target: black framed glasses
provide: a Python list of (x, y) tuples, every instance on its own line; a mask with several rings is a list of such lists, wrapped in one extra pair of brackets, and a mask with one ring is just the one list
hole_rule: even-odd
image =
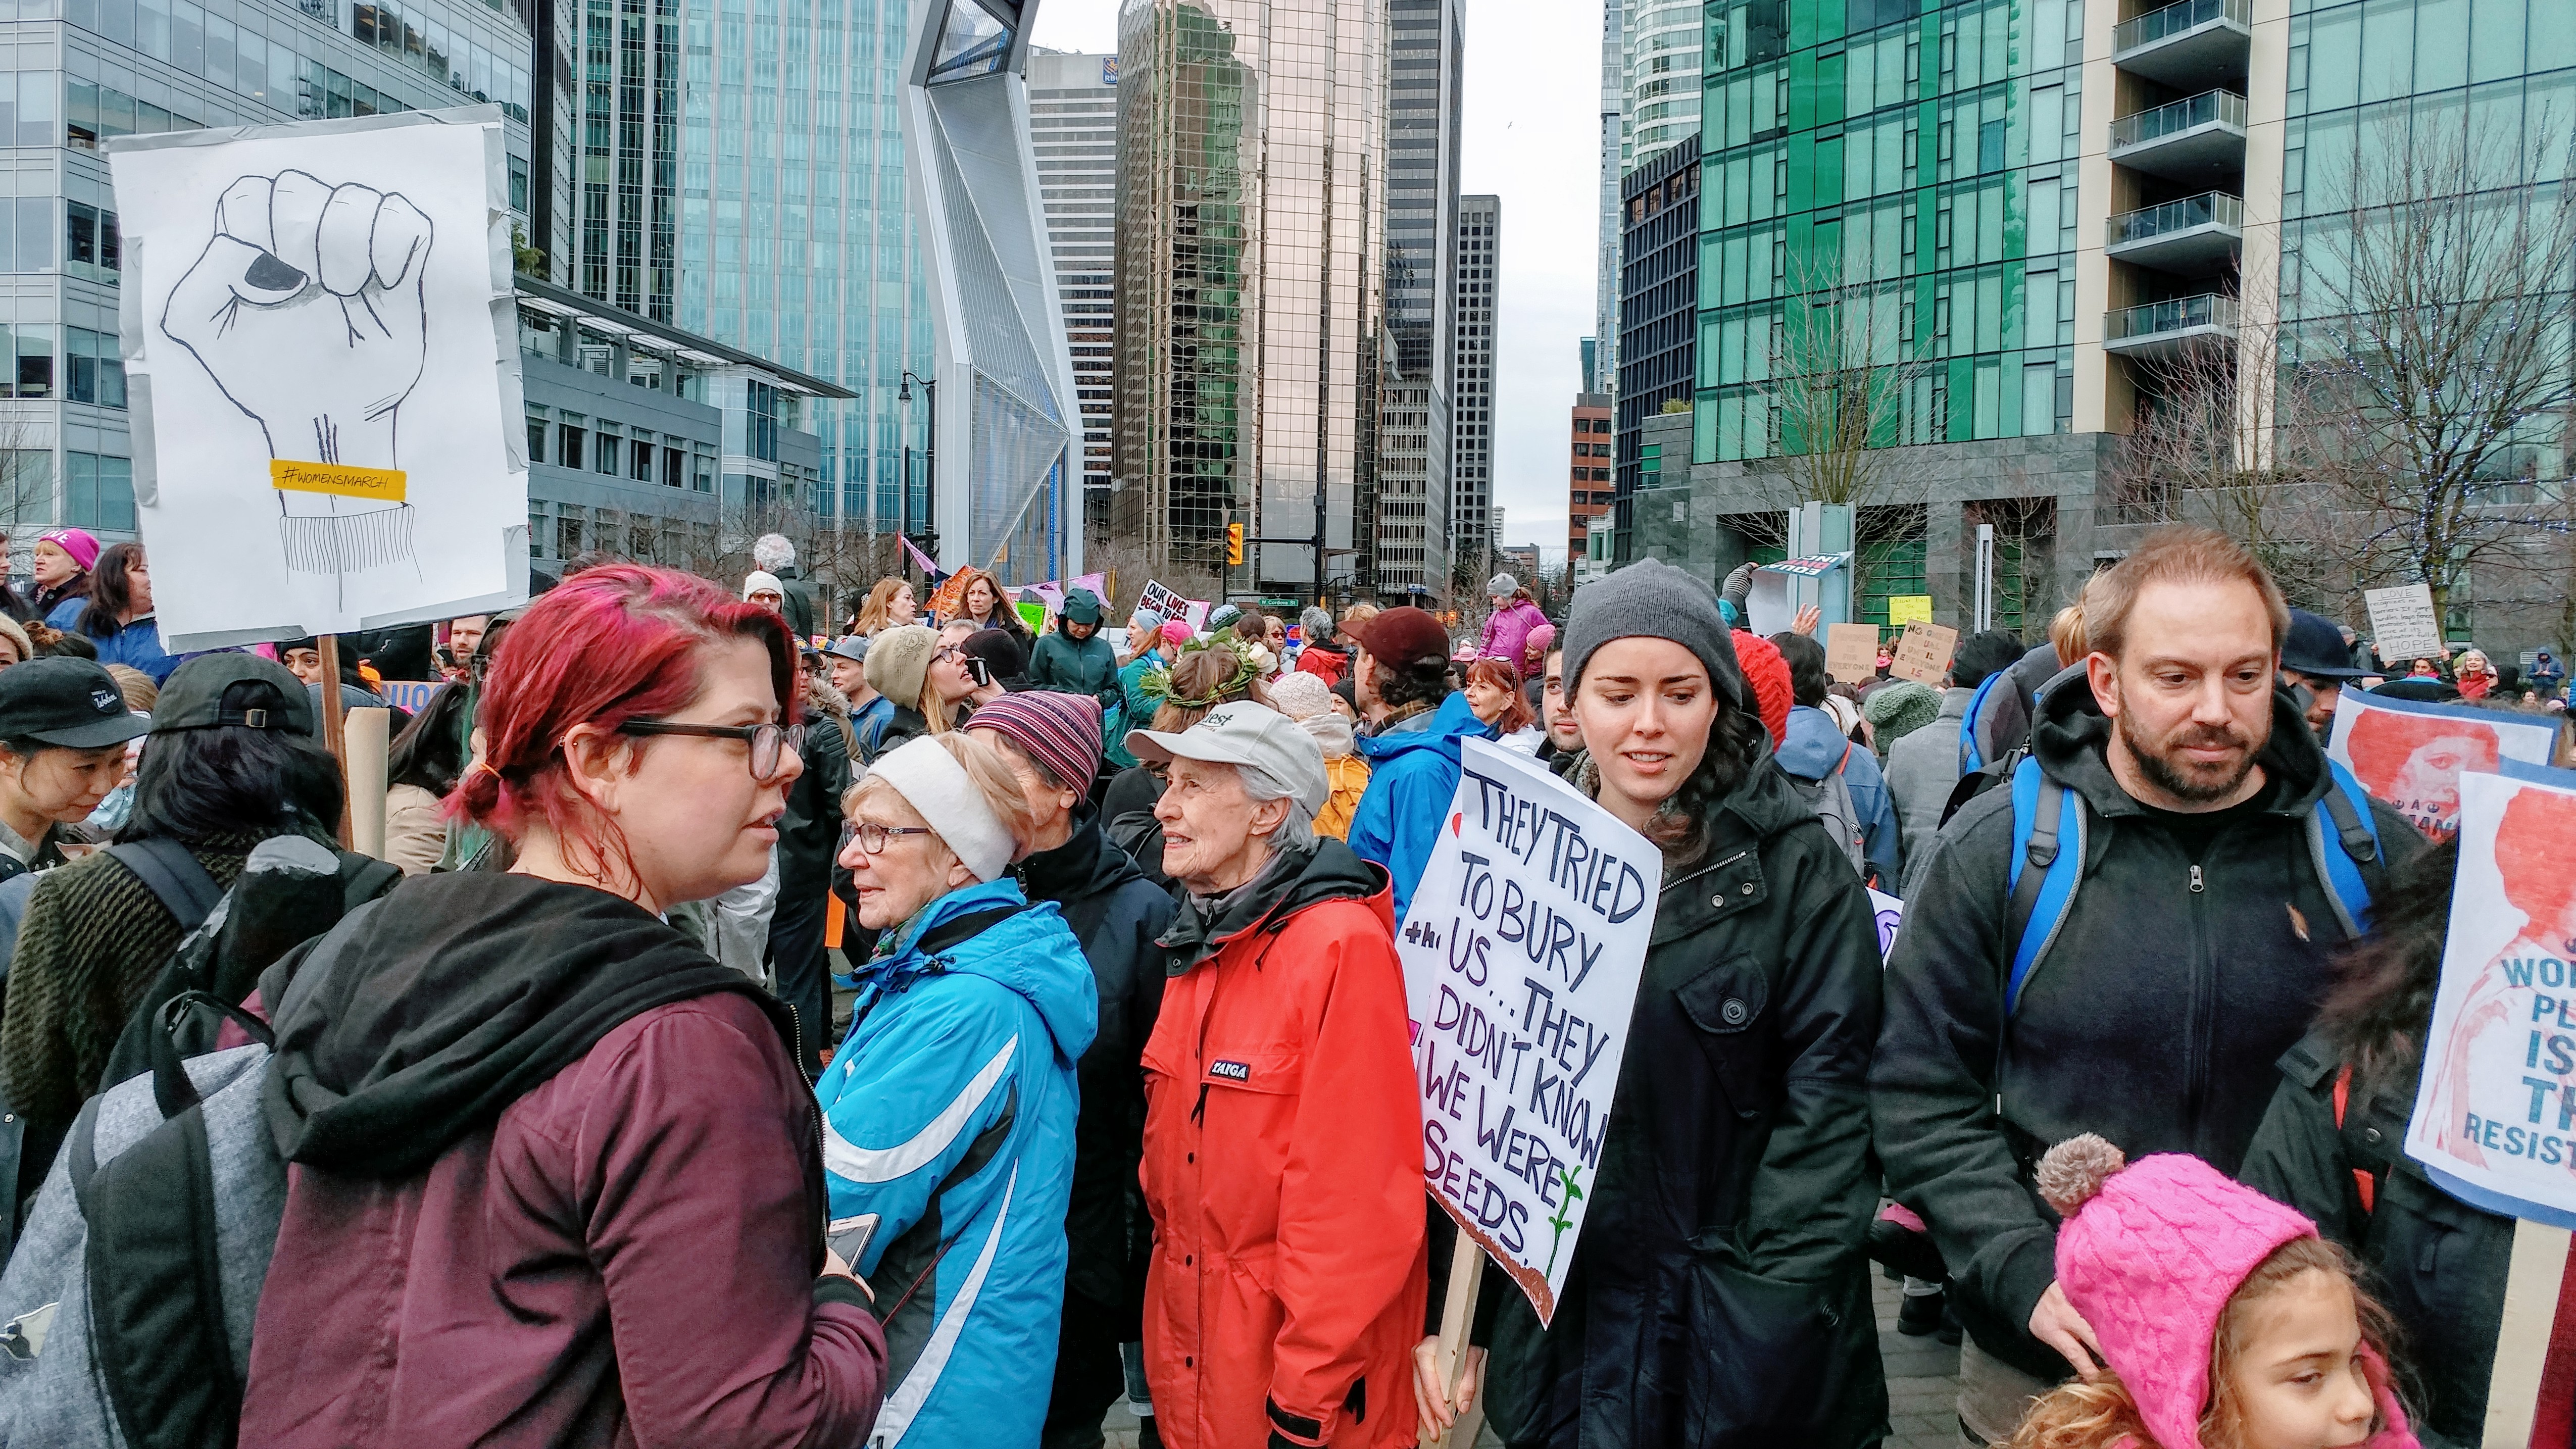
[(786, 751), (800, 751), (804, 736), (803, 725), (780, 726), (771, 722), (745, 726), (724, 726), (652, 719), (633, 719), (618, 727), (621, 733), (643, 736), (680, 736), (737, 739), (748, 742), (750, 771), (756, 780), (767, 782), (779, 774)]
[(901, 827), (887, 826), (873, 822), (856, 822), (845, 825), (845, 841), (855, 841), (863, 853), (872, 856), (881, 855), (890, 841), (897, 837), (923, 836), (937, 833), (933, 827)]

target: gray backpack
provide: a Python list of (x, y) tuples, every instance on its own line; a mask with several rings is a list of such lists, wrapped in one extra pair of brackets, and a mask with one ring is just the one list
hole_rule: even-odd
[(1833, 836), (1859, 876), (1865, 880), (1871, 875), (1865, 849), (1865, 838), (1854, 801), (1843, 775), (1853, 747), (1847, 743), (1833, 770), (1819, 780), (1808, 780), (1785, 770), (1781, 772), (1796, 793)]
[[(91, 1099), (79, 1114), (40, 1191), (0, 1285), (0, 1449), (198, 1449), (235, 1444), (256, 1309), (282, 1216), (287, 1176), (261, 1106), (271, 1038), (263, 1022), (214, 997), (190, 991), (158, 1013), (154, 1068)], [(170, 1031), (198, 1009), (220, 1011), (243, 1024), (255, 1043), (179, 1061)]]

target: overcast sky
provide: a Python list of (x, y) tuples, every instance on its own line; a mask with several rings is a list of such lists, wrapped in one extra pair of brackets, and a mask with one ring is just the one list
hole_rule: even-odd
[[(1461, 191), (1501, 196), (1495, 471), (1495, 501), (1505, 509), (1503, 544), (1536, 543), (1561, 560), (1566, 536), (1570, 408), (1579, 384), (1579, 339), (1592, 330), (1597, 231), (1597, 112), (1600, 28), (1599, 0), (1468, 0)], [(1058, 50), (1113, 52), (1117, 0), (1041, 0), (1034, 43)]]

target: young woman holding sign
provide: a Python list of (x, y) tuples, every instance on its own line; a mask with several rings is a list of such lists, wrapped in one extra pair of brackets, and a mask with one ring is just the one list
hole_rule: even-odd
[[(1886, 1408), (1863, 1246), (1877, 1188), (1868, 1166), (1866, 1072), (1880, 1017), (1880, 966), (1871, 911), (1856, 877), (1775, 768), (1714, 595), (1682, 571), (1646, 560), (1583, 589), (1566, 630), (1562, 678), (1587, 750), (1568, 778), (1663, 849), (1666, 875), (1587, 1217), (1553, 1325), (1546, 1327), (1500, 1271), (1489, 1271), (1482, 1291), (1502, 1300), (1493, 1333), (1491, 1422), (1508, 1445), (1569, 1449), (1579, 1443), (1864, 1445), (1883, 1434)], [(1455, 1410), (1427, 1387), (1418, 1396), (1437, 1421)]]

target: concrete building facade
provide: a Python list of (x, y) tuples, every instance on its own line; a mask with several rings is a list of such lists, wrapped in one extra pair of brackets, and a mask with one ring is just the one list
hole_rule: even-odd
[(1081, 435), (1076, 449), (1085, 547), (1107, 545), (1113, 461), (1111, 426), (1115, 313), (1114, 266), (1117, 168), (1117, 56), (1040, 51), (1032, 54), (1029, 67), (1030, 126), (1059, 299), (1066, 321)]
[(1452, 427), (1449, 551), (1454, 573), (1483, 556), (1496, 542), (1497, 517), (1492, 500), (1500, 198), (1492, 194), (1460, 197), (1453, 250), (1452, 281), (1454, 341), (1450, 371)]
[(1389, 592), (1420, 584), (1445, 595), (1454, 518), (1451, 387), (1455, 340), (1454, 293), (1463, 66), (1462, 0), (1387, 0), (1385, 279), (1383, 295), (1386, 346), (1381, 358), (1373, 557), (1376, 587)]

